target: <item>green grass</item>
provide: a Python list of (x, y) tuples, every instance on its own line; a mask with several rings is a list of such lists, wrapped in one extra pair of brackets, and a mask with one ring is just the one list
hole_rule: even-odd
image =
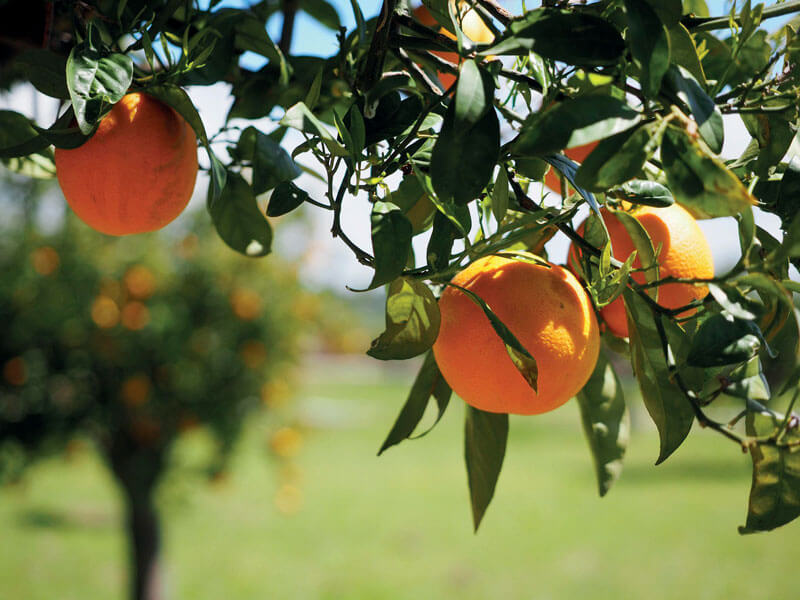
[[(281, 465), (267, 456), (264, 439), (271, 422), (254, 423), (234, 460), (229, 478), (219, 485), (195, 485), (185, 476), (170, 477), (161, 493), (168, 586), (172, 598), (210, 599), (271, 598), (305, 599), (536, 598), (756, 599), (796, 597), (795, 573), (800, 555), (798, 522), (768, 534), (741, 537), (735, 529), (744, 520), (749, 480), (749, 458), (712, 432), (696, 430), (674, 456), (658, 468), (652, 465), (658, 449), (656, 432), (644, 427), (634, 433), (622, 477), (604, 500), (597, 497), (591, 465), (573, 402), (553, 414), (532, 418), (512, 418), (508, 455), (494, 500), (477, 536), (472, 533), (462, 454), (463, 405), (455, 400), (439, 427), (428, 437), (399, 445), (378, 458), (374, 455), (404, 398), (410, 378), (375, 371), (350, 374), (340, 367), (319, 372), (301, 390), (297, 415), (308, 427), (294, 477), (302, 495), (302, 508), (291, 516), (278, 511), (273, 500), (281, 479)], [(0, 490), (0, 599), (122, 599), (125, 586), (125, 542), (121, 536), (118, 496), (105, 470), (90, 451), (68, 459), (51, 460), (35, 468), (22, 486)], [(203, 450), (200, 435), (183, 447), (184, 456)]]

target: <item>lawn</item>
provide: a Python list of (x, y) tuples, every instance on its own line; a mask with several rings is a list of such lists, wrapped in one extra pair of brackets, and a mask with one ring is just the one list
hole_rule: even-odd
[[(266, 453), (265, 438), (276, 423), (269, 419), (253, 423), (234, 458), (228, 478), (210, 485), (200, 485), (185, 469), (165, 482), (160, 500), (165, 523), (167, 582), (172, 598), (211, 599), (269, 598), (316, 599), (524, 598), (775, 599), (796, 597), (795, 571), (800, 562), (799, 523), (768, 534), (741, 537), (735, 529), (744, 519), (750, 474), (748, 457), (712, 432), (694, 431), (685, 445), (663, 465), (654, 468), (658, 436), (646, 425), (634, 432), (622, 478), (604, 500), (597, 497), (592, 469), (574, 403), (543, 417), (513, 418), (506, 464), (494, 500), (477, 536), (472, 532), (462, 456), (462, 403), (454, 401), (443, 421), (429, 436), (391, 449), (379, 458), (374, 455), (402, 402), (411, 376), (407, 373), (348, 364), (310, 368), (292, 413), (304, 430), (304, 445), (292, 465), (277, 461)], [(103, 467), (89, 450), (38, 465), (23, 484), (0, 491), (0, 600), (123, 598), (125, 553), (117, 495)], [(203, 449), (203, 435), (195, 434), (180, 450), (184, 461)]]

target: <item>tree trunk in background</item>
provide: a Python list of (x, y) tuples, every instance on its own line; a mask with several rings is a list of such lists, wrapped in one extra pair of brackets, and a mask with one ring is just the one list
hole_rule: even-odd
[(131, 600), (160, 600), (164, 599), (160, 559), (160, 531), (158, 515), (154, 505), (154, 491), (163, 467), (163, 455), (159, 450), (138, 448), (128, 440), (122, 439), (114, 442), (109, 450), (109, 457), (113, 473), (120, 485), (125, 503), (126, 531), (129, 547), (129, 583)]

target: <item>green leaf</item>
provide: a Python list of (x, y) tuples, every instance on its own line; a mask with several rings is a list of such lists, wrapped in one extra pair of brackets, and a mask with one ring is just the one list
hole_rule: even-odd
[(712, 151), (717, 154), (721, 152), (724, 141), (724, 131), (722, 114), (716, 104), (705, 92), (702, 87), (689, 71), (680, 66), (673, 65), (669, 67), (668, 81), (672, 89), (681, 101), (689, 107), (694, 118), (698, 125), (699, 132), (703, 139)]
[(671, 126), (666, 129), (662, 143), (661, 156), (669, 186), (678, 201), (697, 218), (709, 218), (735, 215), (757, 204), (756, 200), (733, 173), (718, 159), (710, 155), (699, 140), (692, 138), (683, 130)]
[(127, 92), (132, 82), (133, 72), (133, 62), (127, 55), (117, 54), (102, 56), (95, 50), (82, 45), (73, 47), (66, 64), (66, 82), (78, 125), (82, 133), (89, 134), (101, 119)]
[(5, 159), (24, 156), (46, 150), (49, 144), (37, 131), (31, 121), (23, 115), (14, 111), (6, 110), (0, 110), (0, 159)]
[(270, 63), (279, 69), (279, 83), (284, 86), (289, 82), (290, 68), (283, 53), (267, 33), (265, 23), (254, 15), (245, 15), (237, 21), (235, 29), (235, 44), (238, 49), (245, 51), (250, 51), (269, 59)]
[(468, 59), (461, 65), (454, 99), (455, 105), (454, 122), (456, 127), (474, 127), (492, 106), (494, 95), (494, 87), (492, 79), (488, 72), (482, 71), (474, 59)]
[(623, 293), (627, 312), (633, 370), (638, 382), (645, 405), (659, 432), (660, 442), (660, 451), (656, 464), (663, 462), (679, 447), (690, 431), (694, 420), (694, 412), (690, 401), (677, 386), (671, 378), (663, 343), (654, 315), (647, 303), (634, 292), (627, 287)]
[[(632, 215), (624, 211), (616, 211), (614, 214), (623, 226), (631, 240), (636, 251), (641, 268), (645, 269), (644, 274), (647, 282), (654, 282), (658, 280), (658, 262), (656, 258), (656, 250), (653, 246), (652, 242), (647, 231), (641, 223)], [(657, 293), (658, 287), (648, 290), (652, 298), (657, 299)]]
[(769, 385), (765, 377), (760, 359), (755, 356), (742, 366), (737, 368), (728, 375), (728, 383), (724, 389), (726, 395), (744, 399), (746, 401), (768, 402), (770, 398)]
[(757, 327), (753, 322), (730, 318), (720, 314), (716, 314), (703, 321), (693, 339), (691, 350), (687, 359), (688, 364), (699, 367), (714, 367), (744, 362), (755, 356), (761, 347), (761, 343), (757, 331)]
[(272, 234), (271, 227), (259, 208), (253, 190), (240, 174), (229, 172), (222, 194), (216, 199), (210, 191), (207, 207), (218, 234), (229, 247), (247, 256), (264, 256), (271, 251)]
[(465, 457), (474, 525), (476, 532), (493, 496), (505, 455), (508, 433), (508, 415), (484, 412), (471, 406), (467, 406), (465, 425)]
[(647, 160), (651, 158), (660, 144), (664, 128), (661, 123), (655, 122), (622, 132), (600, 141), (597, 146), (587, 157), (576, 172), (576, 182), (591, 191), (601, 192), (630, 180), (641, 172)]
[(472, 128), (459, 125), (456, 116), (456, 102), (451, 102), (432, 153), (430, 167), (430, 175), (436, 194), (442, 202), (454, 201), (458, 204), (466, 204), (477, 198), (489, 182), (499, 155), (500, 145), (500, 134), (498, 118), (494, 109), (488, 109)]
[(378, 338), (373, 341), (367, 353), (371, 357), (382, 360), (403, 360), (419, 355), (431, 348), (438, 334), (440, 323), (440, 315), (437, 302), (428, 286), (420, 280), (398, 276), (389, 286), (386, 304), (386, 329)]
[(615, 64), (622, 56), (625, 49), (624, 41), (615, 27), (605, 20), (588, 12), (544, 8), (528, 11), (523, 18), (512, 21), (505, 35), (500, 38), (495, 45), (481, 52), (482, 55), (501, 55), (505, 54), (526, 55), (532, 51), (545, 58), (580, 66), (598, 66)]
[(534, 358), (511, 331), (494, 312), (488, 304), (474, 292), (451, 282), (446, 285), (454, 287), (464, 293), (483, 310), (491, 325), (502, 341), (510, 358), (517, 369), (533, 390), (537, 392), (538, 382), (538, 367)]
[(311, 17), (324, 26), (334, 31), (338, 31), (341, 24), (339, 16), (335, 6), (325, 0), (300, 0), (299, 4), (299, 8), (310, 15)]
[(277, 185), (270, 196), (267, 212), (267, 217), (277, 217), (288, 213), (302, 205), (309, 197), (308, 193), (298, 187), (293, 182), (285, 181)]
[(686, 27), (682, 23), (669, 26), (668, 30), (670, 42), (671, 57), (673, 64), (682, 66), (690, 72), (703, 88), (707, 87), (706, 77), (697, 50), (694, 39)]
[(538, 156), (557, 152), (563, 149), (587, 144), (634, 127), (640, 121), (640, 114), (618, 98), (602, 95), (587, 95), (557, 103), (550, 108), (532, 115), (525, 123), (521, 132), (512, 148), (514, 154), (520, 156)]
[(504, 217), (508, 209), (509, 203), (509, 182), (505, 169), (502, 164), (496, 179), (492, 191), (491, 209), (496, 220), (499, 224)]
[(625, 0), (625, 5), (628, 18), (628, 41), (632, 56), (642, 72), (640, 81), (644, 94), (649, 97), (656, 97), (661, 87), (662, 80), (667, 71), (670, 61), (670, 52), (669, 37), (666, 30), (659, 17), (649, 4), (640, 0)]
[(668, 188), (661, 184), (653, 181), (636, 179), (629, 181), (621, 186), (614, 188), (607, 192), (609, 196), (628, 201), (633, 203), (657, 207), (668, 207), (674, 203), (674, 199)]
[(281, 145), (266, 134), (251, 126), (242, 133), (240, 139), (245, 137), (252, 138), (253, 154), (249, 157), (252, 162), (253, 176), (253, 190), (256, 195), (266, 192), (283, 182), (287, 182), (299, 176), (302, 172), (295, 162)]
[(412, 226), (399, 207), (392, 203), (379, 201), (374, 204), (371, 216), (372, 232), (372, 244), (375, 261), (373, 266), (375, 271), (372, 281), (367, 289), (373, 289), (393, 280), (401, 274), (407, 263), (411, 250)]
[[(780, 448), (772, 446), (754, 444), (749, 448), (753, 464), (753, 473), (746, 524), (738, 529), (741, 534), (772, 530), (793, 520), (800, 515), (800, 445)], [(772, 434), (779, 425), (771, 414), (758, 413), (747, 416), (748, 434), (755, 436), (767, 436)], [(797, 444), (800, 439), (795, 429), (784, 437), (785, 442)]]
[(437, 210), (434, 215), (432, 233), (426, 249), (426, 256), (429, 266), (436, 272), (445, 270), (449, 265), (449, 261), (454, 241), (463, 235), (446, 215)]
[(753, 168), (756, 174), (762, 177), (767, 177), (771, 168), (777, 165), (788, 151), (796, 133), (797, 108), (779, 113), (747, 113), (740, 115), (749, 133), (758, 143), (759, 152)]
[(67, 59), (62, 55), (43, 49), (29, 49), (22, 53), (15, 59), (17, 68), (24, 72), (26, 77), (35, 88), (42, 93), (53, 98), (66, 99), (70, 98), (66, 77)]
[(673, 26), (679, 22), (683, 14), (683, 8), (681, 0), (645, 0), (652, 10), (656, 13), (658, 18), (667, 26)]
[[(406, 401), (393, 426), (379, 450), (378, 455), (382, 454), (387, 449), (407, 439), (415, 439), (428, 433), (440, 420), (448, 406), (452, 391), (439, 370), (431, 350), (426, 355), (423, 363), (413, 384)], [(435, 421), (428, 430), (412, 438), (413, 433), (423, 417), (432, 395), (438, 406), (438, 414)]]
[(599, 495), (604, 496), (620, 475), (624, 456), (629, 438), (630, 418), (624, 399), (623, 388), (611, 364), (602, 351), (593, 372), (587, 383), (577, 396), (583, 427), (593, 458), (597, 479)]
[(348, 157), (350, 155), (349, 151), (336, 140), (328, 129), (311, 111), (303, 102), (299, 102), (287, 110), (284, 116), (278, 124), (293, 128), (303, 132), (318, 136), (323, 142), (331, 153), (337, 156)]

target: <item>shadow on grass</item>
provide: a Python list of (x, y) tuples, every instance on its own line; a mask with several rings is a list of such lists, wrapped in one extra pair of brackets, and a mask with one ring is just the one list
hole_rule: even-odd
[(621, 478), (630, 483), (647, 484), (669, 481), (673, 482), (678, 481), (690, 483), (721, 482), (749, 479), (750, 475), (746, 464), (725, 460), (692, 460), (694, 461), (679, 464), (658, 466), (642, 464), (624, 465)]
[(22, 528), (68, 530), (72, 529), (91, 530), (102, 530), (118, 526), (116, 518), (109, 513), (99, 510), (63, 511), (40, 507), (34, 507), (19, 511), (16, 516), (16, 522)]

